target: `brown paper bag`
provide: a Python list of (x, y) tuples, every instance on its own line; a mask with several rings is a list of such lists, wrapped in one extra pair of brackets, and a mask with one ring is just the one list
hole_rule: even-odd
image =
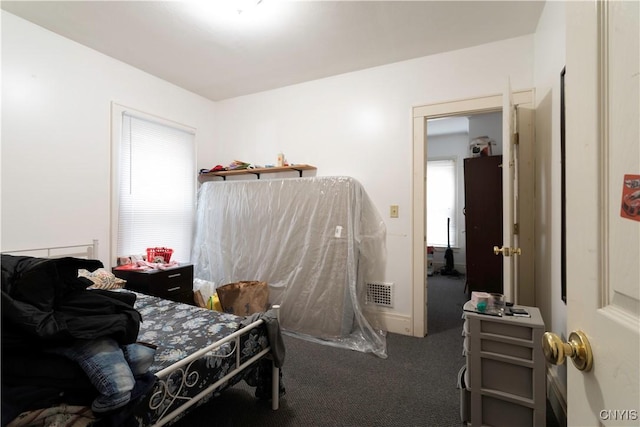
[(216, 290), (221, 305), (224, 312), (242, 316), (246, 316), (254, 313), (267, 311), (269, 307), (269, 290), (267, 282), (257, 281), (242, 281), (227, 284), (217, 288)]

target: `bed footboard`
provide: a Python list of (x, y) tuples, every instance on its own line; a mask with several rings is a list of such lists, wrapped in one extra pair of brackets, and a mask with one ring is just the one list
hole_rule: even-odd
[[(252, 329), (263, 326), (264, 320), (257, 320), (207, 347), (201, 349), (178, 362), (156, 373), (158, 380), (157, 384), (149, 400), (149, 409), (153, 412), (157, 412), (162, 405), (166, 408), (152, 426), (159, 427), (168, 423), (204, 398), (209, 396), (224, 384), (259, 360), (270, 355), (272, 346), (268, 347), (241, 363), (241, 355), (239, 350), (241, 346), (241, 338), (249, 333)], [(230, 354), (223, 356), (216, 355), (212, 357), (235, 357), (234, 367), (222, 377), (192, 397), (184, 397), (185, 390), (195, 387), (199, 380), (199, 373), (192, 368), (194, 363), (204, 356), (211, 356), (213, 352), (228, 343), (233, 343), (233, 350)], [(279, 407), (280, 371), (272, 359), (271, 395), (272, 399), (272, 409), (276, 411)], [(168, 411), (176, 404), (180, 404), (178, 408)], [(273, 309), (278, 312), (279, 307), (274, 305)]]

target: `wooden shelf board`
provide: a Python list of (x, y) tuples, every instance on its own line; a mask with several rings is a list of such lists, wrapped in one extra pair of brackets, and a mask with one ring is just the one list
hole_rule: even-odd
[(246, 169), (241, 169), (209, 172), (201, 173), (200, 176), (208, 177), (211, 176), (216, 176), (223, 177), (237, 175), (245, 175), (250, 174), (259, 175), (265, 173), (272, 173), (292, 171), (314, 170), (318, 168), (310, 165), (304, 164), (298, 164), (294, 165), (279, 167), (260, 168)]

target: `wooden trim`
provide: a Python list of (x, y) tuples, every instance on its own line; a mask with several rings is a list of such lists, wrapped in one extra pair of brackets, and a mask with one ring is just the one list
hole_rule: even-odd
[[(413, 112), (413, 117), (427, 117), (432, 118), (445, 117), (453, 115), (478, 114), (478, 113), (494, 111), (502, 109), (502, 94), (469, 99), (457, 100), (427, 105), (414, 107)], [(532, 90), (526, 90), (524, 91), (517, 91), (513, 92), (513, 101), (515, 105), (533, 103)]]
[(423, 337), (427, 334), (427, 319), (426, 286), (425, 280), (427, 276), (426, 253), (426, 232), (425, 228), (426, 222), (425, 196), (426, 178), (425, 173), (427, 153), (426, 148), (426, 117), (413, 117), (413, 195), (412, 210), (413, 214), (412, 247), (413, 256), (412, 277), (413, 286), (412, 295), (412, 336)]

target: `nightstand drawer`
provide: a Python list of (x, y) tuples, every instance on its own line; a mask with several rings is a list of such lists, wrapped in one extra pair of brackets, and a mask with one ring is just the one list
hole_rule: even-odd
[(187, 291), (191, 291), (193, 287), (193, 269), (192, 265), (187, 267), (159, 271), (155, 273), (151, 273), (148, 282), (148, 289), (151, 294), (162, 297), (169, 296)]
[(151, 270), (143, 271), (121, 270), (114, 269), (113, 273), (117, 276), (127, 281), (126, 288), (159, 297), (184, 302), (185, 296), (192, 293), (193, 287), (193, 265), (185, 265), (165, 270)]

